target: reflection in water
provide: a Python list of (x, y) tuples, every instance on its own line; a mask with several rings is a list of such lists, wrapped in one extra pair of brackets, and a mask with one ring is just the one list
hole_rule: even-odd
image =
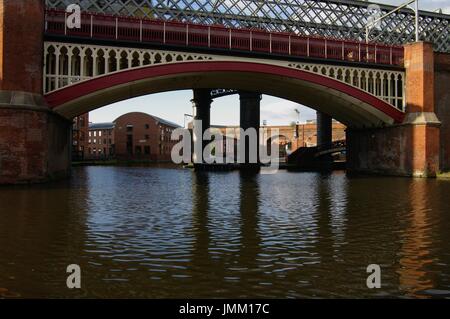
[(244, 297), (252, 294), (252, 292), (261, 288), (261, 278), (255, 278), (252, 274), (261, 272), (259, 268), (259, 262), (258, 258), (261, 252), (261, 238), (259, 232), (259, 174), (241, 172), (239, 182), (240, 199), (239, 203), (240, 217), (240, 231), (241, 242), (238, 254), (239, 258), (233, 268), (241, 277), (235, 276), (241, 280), (241, 285), (244, 289), (235, 297)]
[[(86, 212), (79, 198), (87, 198), (84, 189), (79, 187), (79, 178), (74, 178), (73, 183), (63, 182), (50, 185), (44, 189), (40, 186), (0, 188), (0, 286), (1, 290), (0, 297), (58, 296), (57, 292), (66, 289), (65, 280), (61, 280), (65, 275), (67, 265), (70, 264), (84, 242), (83, 226), (86, 222)], [(78, 177), (83, 178), (83, 171)], [(77, 259), (81, 265), (83, 260)]]
[(421, 297), (419, 293), (433, 288), (434, 286), (431, 274), (426, 267), (436, 261), (431, 254), (430, 250), (433, 246), (432, 226), (430, 220), (433, 216), (432, 210), (428, 201), (427, 183), (421, 180), (411, 184), (409, 194), (411, 209), (405, 230), (402, 235), (401, 246), (399, 253), (400, 257), (398, 270), (400, 289), (405, 291), (408, 296)]
[[(74, 169), (73, 180), (47, 185), (0, 188), (0, 297), (136, 297), (140, 298), (185, 297), (354, 297), (409, 296), (413, 297), (450, 296), (450, 221), (449, 182), (396, 178), (350, 178), (338, 172), (329, 175), (281, 172), (274, 175), (249, 175), (236, 172), (220, 173), (196, 173), (189, 170), (165, 168), (88, 167)], [(366, 266), (373, 262), (382, 266), (382, 290), (369, 290), (366, 286)], [(82, 267), (82, 290), (66, 289), (66, 265), (77, 263)]]
[[(192, 199), (193, 205), (192, 209), (193, 221), (192, 229), (193, 237), (193, 246), (191, 256), (191, 265), (192, 271), (196, 274), (193, 279), (193, 285), (197, 281), (209, 282), (214, 279), (211, 274), (218, 270), (213, 268), (213, 264), (209, 250), (212, 244), (211, 241), (211, 233), (209, 227), (209, 218), (208, 213), (210, 209), (209, 198), (210, 190), (208, 174), (203, 172), (193, 173), (192, 180)], [(206, 294), (201, 297), (208, 297)]]
[(240, 173), (240, 199), (239, 203), (240, 213), (240, 221), (241, 225), (240, 229), (241, 235), (241, 242), (239, 254), (240, 259), (239, 262), (243, 267), (245, 264), (244, 270), (254, 271), (257, 267), (257, 259), (260, 252), (260, 248), (261, 238), (260, 238), (258, 222), (259, 216), (259, 182), (258, 184), (259, 175), (250, 173)]

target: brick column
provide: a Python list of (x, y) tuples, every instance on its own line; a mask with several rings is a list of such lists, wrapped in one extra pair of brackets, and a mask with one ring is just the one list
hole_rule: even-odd
[(435, 53), (435, 68), (435, 112), (441, 122), (440, 132), (441, 136), (440, 143), (440, 166), (442, 172), (450, 172), (450, 92), (449, 88), (450, 78), (450, 53)]
[(405, 59), (406, 79), (405, 83), (406, 105), (406, 115), (403, 124), (383, 128), (365, 129), (356, 129), (348, 128), (347, 133), (347, 166), (349, 171), (368, 173), (423, 177), (434, 177), (440, 170), (440, 122), (435, 113), (434, 53), (431, 43), (420, 42), (405, 45)]
[(411, 154), (411, 165), (412, 175), (417, 176), (434, 176), (439, 172), (440, 166), (439, 156), (440, 148), (440, 122), (435, 113), (435, 100), (434, 91), (435, 87), (434, 78), (434, 55), (433, 48), (431, 43), (420, 42), (405, 45), (405, 57), (406, 79), (405, 87), (406, 101), (406, 116), (404, 124), (407, 126), (410, 140), (409, 146), (405, 151)]
[(41, 182), (53, 177), (67, 176), (70, 166), (70, 122), (52, 113), (47, 106), (42, 96), (43, 62), (44, 1), (40, 0), (19, 1), (15, 0), (0, 0), (0, 184), (9, 184), (35, 182)]

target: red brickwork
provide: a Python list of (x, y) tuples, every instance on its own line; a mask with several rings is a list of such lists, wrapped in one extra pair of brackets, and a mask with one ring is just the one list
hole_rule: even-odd
[(78, 116), (73, 119), (72, 134), (72, 158), (75, 160), (80, 160), (84, 159), (84, 157), (88, 143), (89, 116), (89, 114), (88, 113)]
[(0, 0), (0, 90), (23, 91), (34, 93), (42, 94), (43, 82), (42, 72), (43, 66), (43, 42), (44, 20), (44, 1), (40, 0)]
[(44, 0), (0, 0), (0, 184), (8, 184), (46, 181), (53, 178), (68, 176), (70, 171), (70, 123), (49, 111), (42, 98), (44, 9)]
[(70, 151), (69, 141), (70, 123), (56, 116), (43, 112), (31, 112), (27, 110), (5, 109), (0, 108), (0, 184), (6, 184), (36, 182), (46, 181), (51, 178), (63, 177), (69, 174), (70, 165), (68, 158)]
[(132, 160), (171, 161), (171, 151), (173, 147), (177, 142), (171, 140), (171, 132), (175, 127), (171, 125), (167, 125), (165, 121), (159, 119), (144, 113), (135, 112), (123, 115), (114, 121), (115, 125), (114, 133), (116, 153), (117, 159)]
[(441, 123), (440, 152), (440, 158), (441, 170), (446, 172), (450, 171), (450, 53), (437, 53), (435, 56), (435, 111)]
[[(313, 147), (317, 145), (317, 125), (314, 121), (310, 123), (285, 126), (262, 126), (261, 128), (266, 130), (269, 137), (274, 130), (278, 130), (278, 134), (281, 138), (275, 140), (274, 143), (289, 144), (289, 150), (294, 151), (301, 147)], [(338, 122), (332, 122), (332, 141), (338, 141), (345, 140), (346, 136), (346, 126)], [(218, 128), (224, 136), (226, 130), (234, 130), (238, 128), (232, 126), (228, 127), (224, 127), (212, 126), (212, 128)], [(240, 137), (236, 130), (235, 136)]]
[[(432, 45), (428, 43), (414, 43), (405, 46), (406, 89), (407, 115), (404, 124), (387, 128), (363, 130), (347, 130), (348, 164), (349, 170), (362, 172), (401, 175), (429, 177), (436, 176), (440, 169), (440, 125), (435, 113), (435, 93), (438, 92), (437, 99), (441, 99), (443, 92), (448, 91), (448, 87), (435, 92), (435, 65)], [(449, 111), (443, 110), (444, 113)]]
[(434, 112), (434, 84), (434, 56), (432, 44), (423, 42), (416, 43), (405, 45), (405, 55), (406, 81), (407, 113), (421, 112)]

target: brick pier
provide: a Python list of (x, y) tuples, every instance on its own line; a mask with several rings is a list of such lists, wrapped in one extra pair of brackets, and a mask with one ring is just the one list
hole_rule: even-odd
[(0, 184), (26, 183), (43, 182), (55, 178), (65, 177), (69, 175), (70, 169), (70, 134), (71, 122), (53, 113), (47, 106), (42, 95), (43, 63), (44, 1), (36, 0), (19, 1), (15, 0), (0, 0), (0, 155)]
[[(450, 136), (441, 136), (441, 123), (436, 114), (435, 91), (435, 56), (431, 43), (418, 43), (405, 45), (406, 91), (406, 117), (402, 124), (386, 128), (354, 130), (348, 129), (347, 134), (348, 158), (348, 169), (352, 172), (424, 177), (435, 177), (441, 169), (440, 161), (441, 139), (448, 140)], [(450, 106), (444, 102), (440, 102), (441, 113), (449, 112)], [(442, 99), (440, 95), (445, 93), (445, 89), (440, 89), (438, 98)], [(448, 152), (449, 149), (442, 148), (442, 152)], [(450, 61), (450, 56), (446, 55), (447, 61)], [(444, 85), (449, 85), (438, 83), (438, 87)]]

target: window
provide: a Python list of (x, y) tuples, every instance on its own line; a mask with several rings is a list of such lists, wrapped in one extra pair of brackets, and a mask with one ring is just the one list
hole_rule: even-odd
[(135, 153), (138, 155), (142, 154), (142, 150), (141, 146), (136, 146), (135, 149)]
[(94, 131), (94, 137), (98, 136), (97, 135), (97, 131)]
[(99, 131), (98, 134), (99, 137), (103, 136), (102, 135), (102, 131)]
[(145, 155), (150, 155), (150, 146), (146, 146), (145, 145), (144, 150)]
[(133, 137), (132, 135), (128, 135), (127, 138), (127, 152), (130, 156), (133, 152)]
[(90, 130), (89, 132), (89, 137), (93, 136), (92, 135), (92, 132)]
[(103, 141), (103, 144), (107, 144), (107, 140), (105, 138)]
[(145, 139), (148, 140), (149, 139), (149, 135), (145, 135)]
[(145, 129), (149, 129), (150, 128), (149, 124), (145, 124)]
[(133, 126), (131, 125), (127, 125), (127, 132), (133, 132)]

